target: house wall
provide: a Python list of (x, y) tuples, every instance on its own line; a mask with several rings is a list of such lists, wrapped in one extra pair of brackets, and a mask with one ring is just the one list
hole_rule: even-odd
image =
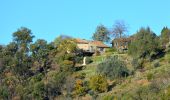
[(100, 53), (104, 53), (106, 50), (106, 48), (101, 47), (97, 47), (97, 49)]
[(89, 50), (89, 44), (77, 44), (78, 48), (84, 50)]
[(128, 49), (128, 43), (129, 45), (130, 41), (121, 41), (123, 42), (118, 41), (114, 41), (112, 44), (112, 47), (115, 47), (117, 49), (122, 49), (120, 50)]

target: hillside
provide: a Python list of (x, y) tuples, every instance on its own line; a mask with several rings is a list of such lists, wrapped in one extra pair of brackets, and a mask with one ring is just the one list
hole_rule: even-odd
[[(133, 99), (129, 97), (134, 96), (133, 100), (134, 99), (136, 98), (137, 99), (141, 98), (142, 100), (145, 99), (154, 100), (159, 98), (160, 99), (168, 99), (170, 90), (169, 85), (170, 81), (169, 76), (170, 72), (169, 70), (170, 66), (169, 62), (170, 56), (170, 54), (167, 54), (162, 57), (158, 59), (156, 59), (151, 62), (145, 62), (144, 65), (144, 69), (135, 71), (135, 73), (122, 80), (123, 81), (118, 84), (117, 84), (108, 91), (103, 93), (98, 94), (98, 95), (97, 99), (102, 100), (111, 100), (114, 98), (126, 100), (129, 98), (130, 99)], [(87, 65), (84, 69), (77, 72), (78, 73), (84, 73), (86, 76), (85, 80), (89, 80), (89, 78), (96, 74), (97, 64), (105, 60), (106, 55), (101, 55), (103, 56), (94, 56), (93, 59), (93, 63)], [(130, 67), (133, 66), (129, 63), (130, 61), (131, 63), (132, 59), (128, 54), (119, 54), (115, 53), (117, 54), (113, 54), (110, 56), (114, 56), (116, 55), (120, 57), (120, 59), (124, 60), (126, 62), (128, 69), (133, 70), (135, 70)], [(91, 98), (90, 95), (85, 95), (87, 96), (80, 98), (82, 99)], [(115, 83), (111, 83), (111, 85), (113, 84)], [(158, 63), (159, 61), (159, 65)]]
[[(102, 41), (94, 40), (94, 42), (82, 40), (78, 42), (74, 38), (63, 36), (58, 37), (51, 43), (47, 43), (47, 41), (42, 39), (32, 42), (34, 37), (29, 29), (23, 27), (13, 33), (13, 41), (7, 45), (3, 46), (0, 46), (0, 99), (5, 100), (115, 100), (168, 100), (170, 97), (170, 73), (169, 69), (170, 65), (170, 44), (169, 39), (170, 33), (170, 29), (166, 28), (163, 29), (161, 36), (157, 36), (150, 28), (141, 28), (137, 33), (132, 36), (123, 38), (119, 37), (112, 41), (112, 47), (106, 46)], [(107, 30), (102, 26), (100, 30)], [(98, 32), (94, 33), (98, 35)]]

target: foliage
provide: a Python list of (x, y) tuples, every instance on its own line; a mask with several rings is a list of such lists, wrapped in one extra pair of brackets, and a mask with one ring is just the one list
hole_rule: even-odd
[(79, 79), (77, 81), (76, 79), (75, 88), (75, 93), (80, 96), (87, 94), (86, 93), (85, 89), (86, 91), (86, 88), (84, 86), (83, 81)]
[(34, 84), (32, 94), (33, 94), (33, 98), (41, 100), (44, 98), (45, 88), (44, 87), (44, 83), (42, 82), (38, 82)]
[(60, 62), (60, 70), (63, 71), (72, 71), (74, 67), (74, 63), (73, 62), (68, 60), (64, 60), (61, 64)]
[(59, 73), (55, 71), (49, 71), (51, 72), (47, 73), (47, 77), (45, 81), (45, 85), (47, 92), (48, 97), (53, 98), (56, 96), (61, 95), (62, 94), (62, 90), (63, 90), (66, 77), (68, 74), (69, 73), (61, 72)]
[(170, 29), (168, 27), (164, 27), (161, 32), (161, 37), (160, 35), (161, 39), (161, 42), (163, 46), (167, 46), (166, 45), (170, 40), (169, 41), (170, 37)]
[(114, 96), (108, 95), (104, 97), (103, 96), (103, 100), (114, 100)]
[(69, 36), (63, 35), (61, 35), (55, 39), (54, 42), (54, 46), (56, 47), (61, 44), (62, 41), (66, 39), (71, 39), (71, 37)]
[(9, 94), (8, 87), (4, 86), (0, 86), (0, 99), (8, 100), (9, 98)]
[(89, 64), (93, 62), (92, 58), (90, 57), (86, 57), (86, 64)]
[(50, 66), (51, 62), (49, 57), (48, 57), (50, 49), (49, 50), (49, 45), (46, 43), (48, 42), (42, 39), (38, 39), (34, 44), (31, 44), (30, 49), (30, 50), (32, 53), (32, 58), (34, 61), (34, 67), (36, 67), (39, 71), (42, 67), (45, 72), (47, 71), (47, 70)]
[(116, 48), (107, 48), (106, 50), (106, 54), (107, 52), (111, 52), (112, 53), (117, 51)]
[(147, 80), (149, 80), (149, 81), (153, 79), (153, 73), (148, 73), (147, 76)]
[[(110, 49), (107, 51), (107, 55), (96, 56), (92, 57), (87, 57), (86, 60), (87, 66), (81, 71), (75, 71), (75, 65), (80, 64), (83, 59), (82, 52), (78, 50), (76, 45), (75, 40), (70, 37), (64, 36), (59, 37), (55, 41), (51, 43), (47, 43), (47, 40), (39, 39), (32, 43), (34, 37), (30, 29), (21, 27), (13, 34), (13, 41), (8, 44), (3, 46), (0, 44), (0, 99), (5, 100), (52, 100), (59, 99), (59, 97), (64, 97), (61, 99), (74, 99), (75, 97), (84, 96), (88, 93), (92, 96), (93, 99), (96, 99), (98, 95), (103, 96), (108, 89), (112, 89), (114, 97), (109, 95), (103, 98), (104, 99), (123, 99), (147, 99), (151, 100), (162, 99), (167, 100), (170, 96), (170, 82), (169, 78), (170, 74), (169, 67), (170, 55), (169, 50), (169, 46), (166, 47), (165, 52), (166, 54), (160, 60), (158, 56), (163, 52), (160, 48), (159, 39), (163, 45), (168, 42), (168, 35), (167, 28), (163, 29), (162, 34), (160, 38), (155, 35), (150, 29), (142, 29), (134, 35), (134, 39), (130, 45), (129, 52), (134, 58), (132, 62), (133, 63), (129, 63), (130, 59), (125, 64), (123, 55), (116, 54), (116, 56), (113, 56), (114, 49)], [(140, 69), (146, 66), (152, 66), (152, 69), (145, 69), (146, 71), (142, 72), (138, 72), (138, 70), (134, 70), (134, 74), (127, 78), (123, 78), (129, 75), (129, 70), (126, 68), (132, 65), (136, 69)], [(137, 81), (146, 80), (148, 84), (141, 84)], [(154, 61), (150, 62), (144, 58), (150, 58)], [(106, 78), (115, 79), (115, 80), (111, 82)], [(122, 82), (122, 84), (117, 84), (117, 80)], [(96, 67), (97, 69), (98, 75), (95, 75)], [(156, 56), (154, 60), (153, 58)]]
[(144, 62), (144, 59), (140, 58), (142, 59), (136, 58), (134, 58), (131, 63), (135, 70), (137, 69), (141, 69), (145, 66), (143, 66)]
[(61, 52), (62, 51), (63, 52), (72, 53), (76, 52), (77, 48), (77, 46), (74, 40), (75, 39), (64, 39), (61, 41), (60, 42), (57, 47), (58, 51)]
[(133, 56), (133, 57), (146, 58), (146, 57), (151, 58), (153, 57), (160, 52), (160, 48), (159, 41), (158, 42), (159, 38), (156, 35), (156, 34), (151, 31), (150, 28), (142, 28), (134, 35), (134, 39), (129, 46), (129, 51), (128, 49), (129, 54)]
[(101, 93), (102, 92), (106, 92), (108, 87), (108, 83), (107, 82), (106, 77), (105, 77), (102, 75), (94, 75), (96, 76), (92, 76), (90, 79), (90, 83), (89, 84), (91, 89), (96, 92)]
[(128, 76), (129, 74), (129, 72), (124, 62), (120, 60), (116, 57), (112, 57), (112, 58), (107, 59), (103, 62), (99, 64), (97, 68), (97, 72), (101, 74), (106, 76), (107, 77), (111, 79), (114, 79)]
[(94, 41), (95, 40), (104, 42), (108, 42), (110, 40), (109, 36), (109, 32), (107, 28), (103, 25), (99, 25), (98, 27), (97, 25), (96, 31), (93, 35), (92, 37)]
[(160, 66), (160, 65), (159, 61), (155, 61), (153, 64), (153, 65), (155, 68)]

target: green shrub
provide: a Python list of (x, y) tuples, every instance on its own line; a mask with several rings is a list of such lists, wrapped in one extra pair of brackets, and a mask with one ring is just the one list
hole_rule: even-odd
[(106, 77), (105, 77), (101, 75), (94, 75), (96, 76), (92, 76), (90, 79), (90, 83), (89, 84), (91, 89), (96, 92), (100, 92), (99, 93), (107, 91), (108, 85)]
[(104, 99), (101, 100), (114, 100), (114, 96), (108, 95), (102, 98)]
[(106, 53), (112, 52), (112, 53), (117, 51), (116, 48), (107, 48), (106, 51)]
[(37, 99), (42, 100), (44, 97), (45, 92), (44, 83), (42, 82), (38, 82), (32, 85), (35, 85), (33, 86), (33, 90), (32, 93), (34, 98)]
[(140, 59), (137, 58), (133, 59), (131, 63), (135, 70), (136, 69), (142, 69), (143, 67), (144, 60), (142, 58)]
[(77, 73), (76, 75), (75, 73), (75, 78), (80, 79), (84, 79), (86, 75), (86, 73)]
[(74, 62), (73, 61), (65, 60), (64, 61), (60, 63), (61, 71), (72, 71), (74, 67)]
[(103, 62), (98, 65), (97, 68), (97, 73), (99, 73), (106, 76), (107, 77), (111, 79), (119, 78), (128, 76), (129, 75), (129, 71), (126, 66), (124, 62), (120, 60), (116, 57), (111, 57), (113, 58), (107, 59)]
[(9, 98), (9, 92), (7, 87), (5, 86), (0, 86), (0, 99), (4, 100), (8, 100)]
[(81, 96), (85, 95), (86, 93), (85, 89), (86, 90), (85, 86), (84, 88), (83, 80), (78, 79), (77, 81), (76, 79), (75, 88), (75, 94)]
[(82, 64), (83, 62), (83, 57), (76, 56), (75, 58), (75, 62), (78, 63)]
[(166, 58), (168, 61), (169, 64), (170, 62), (170, 52), (168, 52), (166, 56)]
[(49, 71), (51, 72), (47, 73), (47, 76), (45, 82), (46, 82), (45, 86), (47, 91), (48, 91), (48, 95), (51, 95), (49, 96), (54, 97), (60, 95), (62, 90), (63, 90), (66, 79), (66, 76), (70, 75), (66, 72), (59, 72), (59, 73), (55, 71)]
[(155, 68), (160, 66), (160, 65), (159, 61), (155, 61), (153, 64), (153, 65)]
[(148, 73), (147, 76), (147, 80), (149, 80), (149, 81), (153, 79), (153, 73)]
[(93, 62), (92, 58), (90, 57), (86, 57), (86, 64), (89, 64)]

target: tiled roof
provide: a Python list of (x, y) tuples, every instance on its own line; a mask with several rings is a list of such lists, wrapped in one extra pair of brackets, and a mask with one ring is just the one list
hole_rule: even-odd
[(76, 40), (75, 38), (76, 42), (76, 43), (80, 43), (87, 44), (89, 43), (89, 41), (82, 39), (77, 38)]
[(132, 38), (119, 38), (112, 40), (115, 41), (122, 42), (123, 40), (123, 42), (127, 41), (127, 42), (132, 40)]
[(98, 47), (108, 48), (110, 46), (105, 45), (103, 42), (99, 41), (92, 41), (90, 42), (93, 46), (94, 45)]

